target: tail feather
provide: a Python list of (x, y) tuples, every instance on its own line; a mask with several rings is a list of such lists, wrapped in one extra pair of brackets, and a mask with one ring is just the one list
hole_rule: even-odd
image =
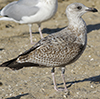
[(18, 59), (16, 58), (13, 59), (8, 61), (3, 63), (3, 64), (0, 65), (0, 67), (8, 67), (13, 70), (18, 70), (24, 67), (30, 67), (34, 66), (38, 66), (40, 65), (28, 62), (22, 63), (18, 63), (16, 60)]
[(0, 67), (8, 67), (14, 70), (17, 70), (22, 68), (24, 68), (16, 65), (20, 64), (16, 62), (17, 58), (16, 58), (14, 59), (13, 59), (3, 63), (3, 64), (0, 65)]

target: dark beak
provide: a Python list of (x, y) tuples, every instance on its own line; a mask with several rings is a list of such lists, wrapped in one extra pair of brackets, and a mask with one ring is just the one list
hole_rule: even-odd
[(95, 8), (89, 8), (85, 10), (88, 11), (93, 12), (97, 12), (99, 11)]

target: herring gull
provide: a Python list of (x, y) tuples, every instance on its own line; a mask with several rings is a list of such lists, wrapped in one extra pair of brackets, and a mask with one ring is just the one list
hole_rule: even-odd
[(58, 5), (58, 1), (56, 0), (18, 0), (20, 1), (15, 1), (10, 3), (3, 8), (0, 12), (0, 15), (4, 17), (0, 18), (0, 20), (11, 21), (12, 21), (22, 24), (28, 24), (29, 26), (30, 38), (32, 45), (33, 43), (32, 36), (32, 32), (31, 28), (33, 23), (36, 23), (38, 25), (39, 29), (39, 32), (42, 39), (43, 37), (42, 32), (40, 26), (41, 28), (41, 23), (48, 20), (54, 16), (57, 10)]

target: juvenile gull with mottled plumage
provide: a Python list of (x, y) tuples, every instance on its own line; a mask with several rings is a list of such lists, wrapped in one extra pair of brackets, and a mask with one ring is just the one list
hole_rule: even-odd
[(20, 1), (15, 1), (10, 3), (6, 6), (0, 11), (0, 15), (4, 17), (0, 18), (0, 20), (11, 21), (12, 21), (23, 24), (28, 24), (29, 26), (30, 37), (31, 43), (33, 43), (32, 38), (32, 33), (31, 26), (32, 28), (32, 23), (34, 23), (38, 24), (39, 30), (39, 32), (42, 39), (43, 37), (42, 32), (40, 27), (42, 22), (46, 21), (53, 17), (55, 14), (57, 10), (58, 5), (58, 1), (56, 0), (18, 0)]
[(0, 66), (1, 67), (8, 67), (14, 70), (23, 68), (24, 67), (36, 66), (39, 67), (52, 67), (52, 74), (54, 86), (54, 89), (58, 91), (61, 90), (65, 90), (63, 89), (58, 89), (56, 86), (55, 77), (54, 75), (55, 67), (62, 67), (62, 78), (64, 83), (65, 89), (66, 90), (67, 90), (65, 80), (64, 78), (65, 66), (70, 64), (76, 61), (82, 54), (85, 49), (87, 41), (87, 32), (86, 25), (84, 21), (81, 17), (84, 13), (89, 11), (93, 12), (97, 12), (98, 11), (94, 8), (89, 8), (80, 3), (73, 3), (69, 5), (66, 10), (67, 17), (69, 21), (69, 26), (64, 29), (56, 33), (48, 35), (48, 36), (42, 39), (31, 48), (22, 54), (20, 55), (16, 58), (6, 62), (1, 65)]

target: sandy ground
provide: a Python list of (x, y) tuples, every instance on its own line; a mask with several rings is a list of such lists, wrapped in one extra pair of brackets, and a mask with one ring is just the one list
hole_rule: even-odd
[[(53, 88), (51, 73), (51, 68), (35, 68), (37, 67), (31, 68), (24, 68), (18, 71), (12, 71), (11, 69), (7, 68), (0, 68), (0, 99), (67, 99), (100, 99), (100, 12), (96, 13), (88, 13), (83, 16), (83, 18), (85, 21), (87, 25), (88, 33), (88, 40), (87, 47), (83, 54), (78, 61), (68, 66), (66, 66), (66, 74), (65, 72), (66, 86), (68, 87), (69, 93), (67, 94), (64, 92), (56, 92)], [(29, 36), (28, 27), (27, 25), (21, 25), (13, 22), (1, 21), (0, 24), (0, 64), (17, 56), (18, 55), (31, 47)], [(49, 34), (60, 30), (69, 24), (65, 14), (65, 10), (68, 4), (70, 4), (74, 2), (78, 2), (82, 3), (87, 6), (97, 8), (99, 12), (100, 10), (100, 0), (59, 0), (58, 9), (58, 10), (55, 16), (50, 20), (42, 24), (42, 26), (43, 36), (47, 36)], [(40, 36), (38, 32), (38, 29), (36, 24), (34, 24), (32, 29), (33, 31), (33, 40), (37, 42), (38, 41), (40, 40)], [(61, 72), (59, 68), (56, 68), (56, 74), (57, 86), (59, 87), (63, 87), (62, 79), (60, 74)], [(0, 0), (0, 8), (2, 8), (7, 4), (14, 0)]]

